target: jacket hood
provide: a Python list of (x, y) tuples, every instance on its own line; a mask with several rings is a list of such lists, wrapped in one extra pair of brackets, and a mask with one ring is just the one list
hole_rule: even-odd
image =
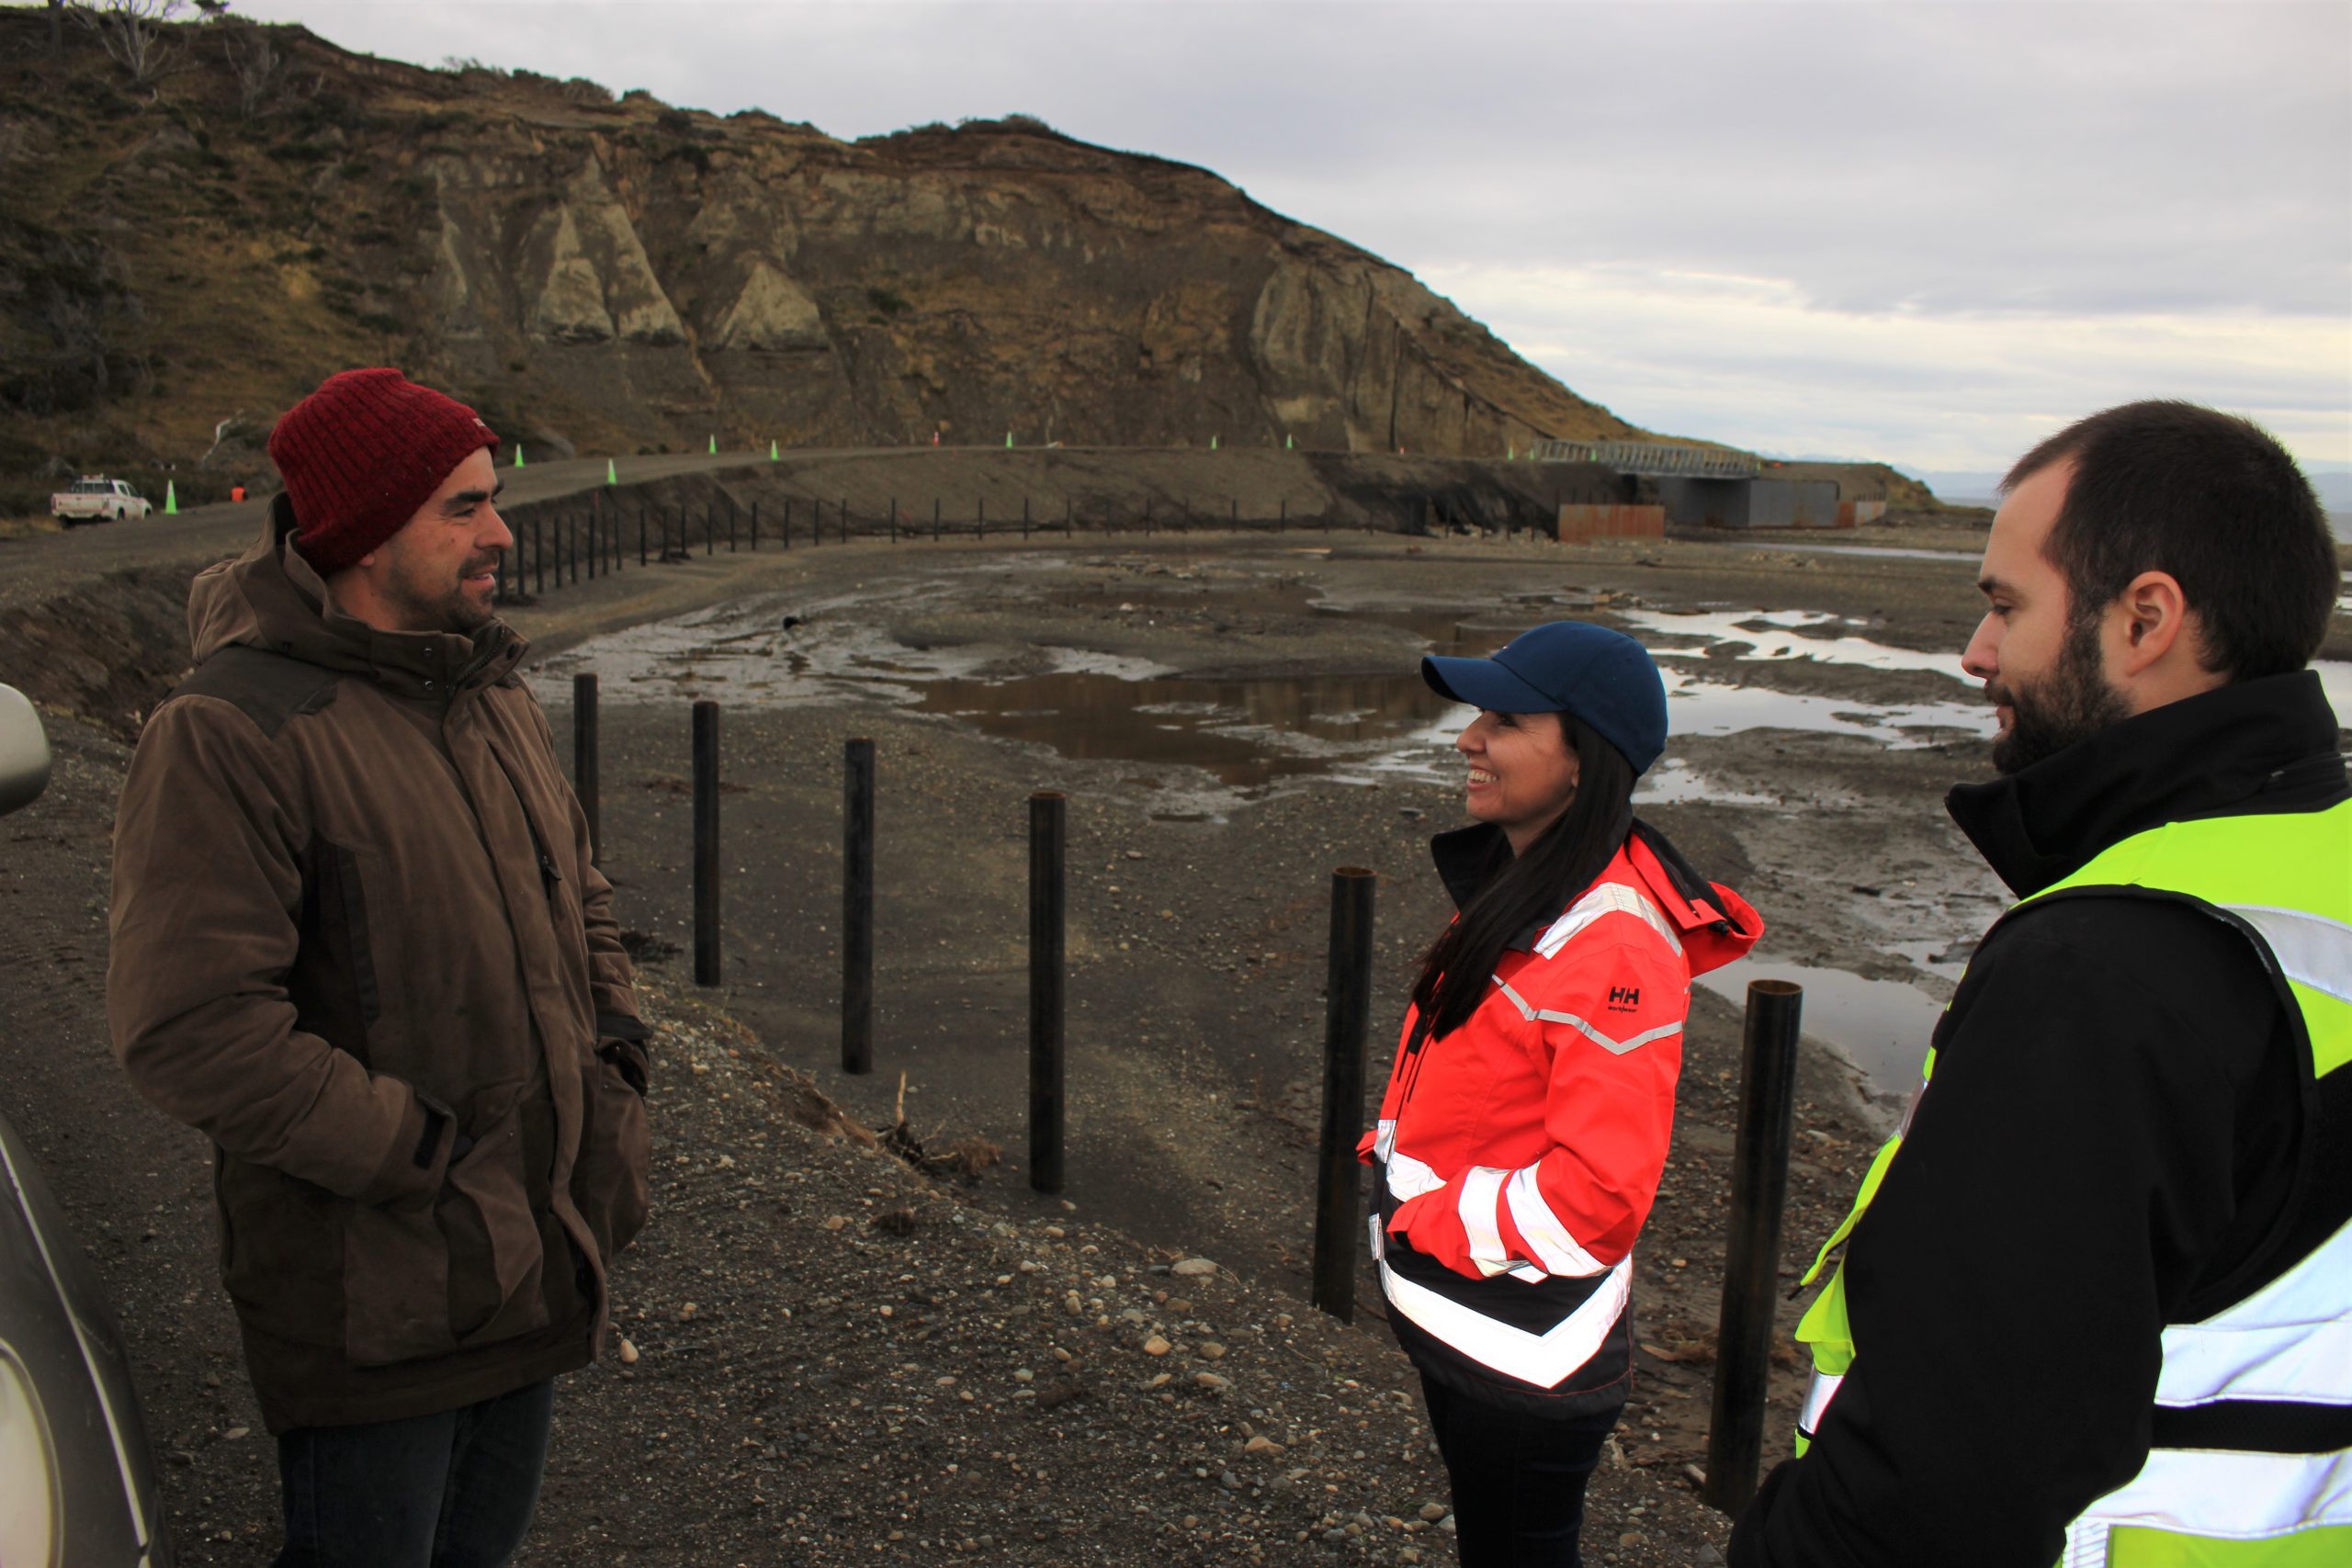
[(335, 608), (323, 581), (290, 541), (297, 522), (285, 495), (273, 500), (259, 535), (242, 555), (201, 570), (190, 587), (188, 626), (194, 661), (199, 664), (224, 647), (249, 646), (294, 658), (322, 668), (373, 678), (396, 692), (417, 696), (438, 695), (454, 689), (473, 690), (505, 677), (520, 660), (528, 645), (503, 622), (493, 620), (472, 637), (454, 633), (380, 631)]
[(1715, 970), (1747, 954), (1760, 938), (1765, 928), (1758, 913), (1735, 890), (1700, 876), (1659, 830), (1638, 819), (1624, 849), (1626, 857), (1665, 917), (1677, 927), (1692, 976)]
[(2005, 883), (2020, 897), (2029, 896), (2074, 873), (2103, 850), (2129, 836), (2172, 821), (2265, 809), (2306, 809), (2345, 791), (2346, 773), (2337, 748), (2338, 725), (2315, 672), (2308, 669), (2224, 686), (2131, 716), (2015, 773), (1987, 783), (1957, 784), (1946, 796), (1947, 810)]
[[(1708, 972), (1743, 957), (1761, 937), (1765, 926), (1755, 909), (1736, 891), (1701, 876), (1658, 829), (1637, 818), (1611, 865), (1622, 859), (1640, 880), (1666, 918), (1675, 925), (1693, 975)], [(1507, 838), (1498, 825), (1477, 823), (1435, 835), (1430, 841), (1431, 856), (1457, 906), (1464, 906), (1512, 860)], [(1510, 948), (1527, 951), (1553, 917), (1547, 916), (1511, 942)], [(1578, 887), (1564, 904), (1584, 891)]]

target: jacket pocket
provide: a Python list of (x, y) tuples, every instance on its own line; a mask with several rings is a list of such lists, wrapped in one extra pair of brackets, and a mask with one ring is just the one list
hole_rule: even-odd
[(241, 1160), (215, 1149), (215, 1194), (220, 1227), (220, 1276), (243, 1323), (276, 1339), (321, 1346), (334, 1346), (344, 1292), (339, 1241), (345, 1201), (324, 1189), (269, 1168)]
[(510, 1110), (448, 1170), (443, 1186), (430, 1203), (354, 1207), (345, 1231), (345, 1355), (356, 1366), (386, 1365), (494, 1343), (542, 1327), (550, 1320), (542, 1283), (545, 1247), (528, 1200), (518, 1122)]
[(574, 1203), (594, 1239), (602, 1258), (608, 1261), (627, 1247), (642, 1227), (650, 1214), (650, 1131), (643, 1100), (613, 1062), (594, 1060), (584, 1086), (582, 1144), (571, 1187)]

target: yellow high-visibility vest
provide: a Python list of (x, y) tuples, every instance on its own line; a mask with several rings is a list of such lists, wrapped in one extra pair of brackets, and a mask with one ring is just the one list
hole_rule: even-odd
[[(2352, 802), (2322, 811), (2223, 817), (2164, 825), (2124, 840), (2016, 908), (2069, 891), (2132, 892), (2188, 899), (2243, 933), (2287, 990), (2317, 1079), (2352, 1066)], [(2069, 1528), (2062, 1568), (2338, 1568), (2352, 1563), (2352, 1448), (2294, 1454), (2225, 1448), (2154, 1449), (2136, 1479), (2094, 1502)], [(2352, 1416), (2352, 1223), (2259, 1290), (2200, 1322), (2165, 1327), (2156, 1404), (2185, 1410), (2231, 1400), (2315, 1407), (2339, 1429)], [(1801, 1455), (1856, 1357), (1840, 1261), (1826, 1288), (1801, 1320), (1796, 1337), (1810, 1348), (1815, 1371), (1796, 1433)], [(1909, 1116), (1867, 1168), (1857, 1201), (1804, 1277), (1810, 1284), (1851, 1234), (1899, 1151)], [(1935, 1065), (1931, 1049), (1923, 1071), (1922, 1094)]]

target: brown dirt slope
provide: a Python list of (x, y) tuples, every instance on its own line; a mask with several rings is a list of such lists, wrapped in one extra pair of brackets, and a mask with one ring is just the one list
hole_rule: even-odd
[[(1638, 437), (1643, 434), (1560, 385), (1398, 267), (1265, 209), (1207, 170), (1083, 144), (1023, 117), (846, 142), (759, 112), (721, 118), (531, 73), (427, 70), (348, 53), (301, 29), (225, 21), (170, 28), (187, 69), (137, 89), (79, 28), (52, 62), (38, 11), (0, 8), (0, 473), (28, 486), (45, 467), (176, 461), (185, 500), (260, 472), (258, 440), (277, 412), (334, 367), (391, 361), (455, 389), (537, 456), (756, 445), (884, 445), (950, 440), (1245, 446), (1495, 455), (1540, 436)], [(229, 56), (260, 41), (279, 62), (246, 100)]]

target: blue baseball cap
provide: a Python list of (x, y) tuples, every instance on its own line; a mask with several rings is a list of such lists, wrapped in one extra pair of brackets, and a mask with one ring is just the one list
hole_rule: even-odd
[(1640, 643), (1622, 633), (1585, 622), (1561, 621), (1539, 626), (1519, 636), (1488, 659), (1426, 656), (1419, 666), (1425, 682), (1442, 696), (1487, 710), (1509, 713), (1564, 711), (1607, 740), (1624, 756), (1638, 776), (1661, 755), (1668, 733), (1667, 696), (1658, 671)]

